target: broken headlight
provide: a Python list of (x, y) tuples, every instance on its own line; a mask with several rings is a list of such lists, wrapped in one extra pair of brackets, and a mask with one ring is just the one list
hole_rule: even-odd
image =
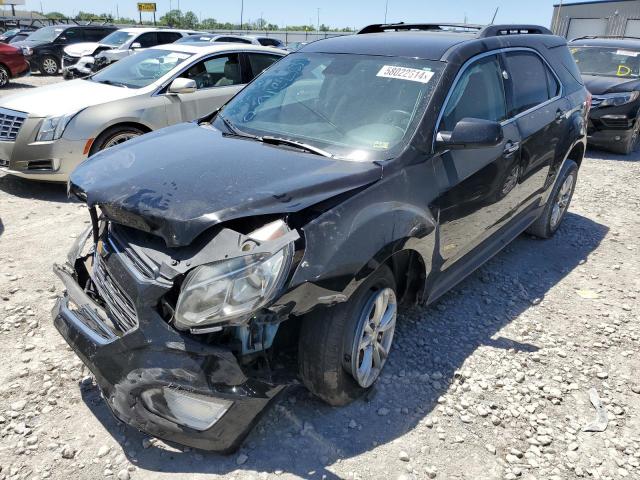
[[(293, 253), (293, 247), (291, 243), (272, 254), (261, 253), (254, 255), (250, 254), (200, 266), (191, 271), (185, 280), (178, 299), (174, 318), (178, 329), (191, 329), (234, 320), (242, 320), (274, 299), (286, 279)], [(288, 231), (284, 222), (278, 221), (264, 227), (248, 236), (260, 240), (269, 240), (280, 236)]]

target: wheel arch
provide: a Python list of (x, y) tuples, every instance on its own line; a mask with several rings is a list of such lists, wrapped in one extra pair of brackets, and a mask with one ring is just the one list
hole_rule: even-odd
[(102, 130), (94, 136), (95, 139), (91, 146), (89, 154), (90, 155), (97, 153), (98, 144), (101, 137), (110, 130), (117, 128), (122, 128), (127, 127), (136, 128), (142, 130), (145, 134), (153, 131), (153, 129), (147, 125), (138, 121), (124, 120), (119, 120), (121, 121), (116, 121), (102, 128)]

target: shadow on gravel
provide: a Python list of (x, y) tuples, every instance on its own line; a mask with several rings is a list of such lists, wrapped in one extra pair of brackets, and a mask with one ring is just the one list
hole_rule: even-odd
[(640, 150), (637, 150), (627, 155), (618, 154), (609, 152), (604, 150), (600, 150), (590, 147), (589, 146), (586, 153), (586, 157), (591, 158), (595, 158), (603, 160), (608, 160), (624, 162), (640, 162)]
[[(495, 362), (500, 363), (501, 352), (523, 356), (523, 361), (532, 361), (527, 354), (538, 350), (538, 346), (519, 342), (498, 333), (513, 320), (537, 303), (570, 272), (585, 261), (601, 242), (608, 231), (607, 227), (584, 217), (569, 213), (553, 240), (542, 241), (523, 235), (433, 306), (409, 308), (400, 316), (393, 349), (383, 375), (372, 394), (344, 408), (333, 408), (313, 398), (300, 386), (291, 387), (257, 425), (240, 450), (249, 459), (241, 465), (237, 465), (238, 455), (224, 456), (208, 452), (189, 450), (168, 451), (156, 446), (146, 449), (141, 446), (144, 435), (114, 420), (96, 388), (82, 391), (84, 401), (124, 450), (129, 460), (140, 468), (151, 471), (196, 474), (223, 474), (240, 468), (259, 472), (288, 472), (304, 478), (340, 478), (328, 469), (337, 462), (353, 457), (395, 440), (412, 430), (438, 405), (438, 398), (445, 393), (451, 384), (461, 384), (466, 379), (459, 372), (467, 358), (480, 347), (496, 349)], [(412, 445), (398, 445), (399, 449), (411, 450)], [(551, 321), (539, 315), (539, 322)], [(435, 428), (429, 433), (436, 436)]]
[(1, 237), (4, 232), (4, 225), (1, 218), (0, 219), (0, 235)]
[(66, 184), (62, 183), (43, 182), (24, 179), (10, 175), (0, 176), (0, 190), (8, 194), (18, 197), (45, 201), (58, 202), (63, 202), (78, 201), (73, 198), (67, 198)]
[(33, 85), (26, 83), (22, 83), (18, 80), (12, 80), (9, 85), (10, 90), (15, 90), (28, 89), (35, 88), (39, 85)]

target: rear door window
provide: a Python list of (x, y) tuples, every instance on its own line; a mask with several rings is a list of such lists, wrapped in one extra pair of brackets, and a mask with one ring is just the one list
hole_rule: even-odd
[(251, 71), (250, 79), (252, 79), (281, 58), (280, 56), (270, 54), (254, 53), (247, 53), (247, 55)]
[(133, 43), (140, 43), (141, 48), (147, 48), (152, 47), (158, 45), (157, 36), (156, 32), (147, 32), (140, 35)]
[(157, 34), (158, 40), (158, 44), (163, 45), (161, 44), (166, 44), (173, 43), (177, 40), (183, 37), (182, 36), (181, 34), (176, 32), (158, 32)]
[(558, 95), (560, 90), (560, 85), (553, 74), (539, 56), (534, 52), (508, 52), (504, 55), (506, 68), (510, 77), (511, 93), (510, 98), (511, 102), (510, 115), (512, 117), (539, 105)]
[(481, 59), (474, 63), (465, 70), (452, 91), (445, 109), (440, 129), (444, 131), (451, 131), (459, 121), (465, 118), (473, 118), (501, 122), (507, 118), (507, 111), (505, 91), (501, 65), (496, 54)]
[(84, 41), (85, 37), (83, 33), (82, 29), (76, 28), (69, 28), (63, 32), (59, 38), (63, 43), (68, 44), (76, 43)]

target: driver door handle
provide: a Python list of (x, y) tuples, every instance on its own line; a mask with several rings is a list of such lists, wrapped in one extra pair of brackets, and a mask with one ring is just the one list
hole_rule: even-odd
[(516, 153), (520, 148), (520, 142), (518, 142), (508, 141), (505, 146), (504, 151), (504, 155), (507, 157), (512, 155)]

